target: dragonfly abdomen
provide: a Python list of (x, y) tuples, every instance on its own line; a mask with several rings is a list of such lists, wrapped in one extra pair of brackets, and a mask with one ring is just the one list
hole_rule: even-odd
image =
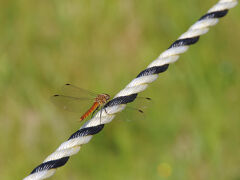
[(94, 102), (94, 103), (90, 109), (81, 116), (80, 121), (81, 121), (88, 117), (94, 110), (98, 108), (99, 104), (98, 102)]

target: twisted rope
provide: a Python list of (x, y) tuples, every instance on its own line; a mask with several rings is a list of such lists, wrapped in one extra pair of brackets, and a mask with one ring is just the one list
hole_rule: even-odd
[(47, 178), (51, 176), (55, 173), (56, 169), (66, 164), (69, 159), (69, 157), (75, 154), (80, 150), (81, 146), (89, 142), (93, 136), (93, 135), (99, 133), (103, 129), (104, 125), (111, 122), (115, 116), (115, 114), (121, 111), (125, 108), (126, 104), (134, 101), (138, 94), (143, 91), (147, 88), (149, 83), (151, 83), (157, 79), (159, 73), (165, 72), (168, 68), (169, 64), (173, 63), (178, 60), (180, 54), (184, 53), (188, 50), (189, 46), (194, 44), (198, 41), (200, 36), (208, 32), (209, 27), (213, 26), (217, 24), (220, 18), (224, 17), (228, 12), (228, 10), (236, 6), (239, 0), (221, 0), (215, 5), (193, 25), (189, 29), (188, 31), (183, 34), (165, 51), (144, 70), (122, 90), (110, 101), (105, 105), (106, 111), (102, 111), (101, 118), (101, 125), (100, 122), (100, 112), (97, 113), (92, 119), (88, 121), (77, 131), (70, 136), (68, 140), (60, 145), (57, 150), (47, 157), (43, 162), (43, 163), (36, 167), (24, 180), (36, 180), (43, 179)]

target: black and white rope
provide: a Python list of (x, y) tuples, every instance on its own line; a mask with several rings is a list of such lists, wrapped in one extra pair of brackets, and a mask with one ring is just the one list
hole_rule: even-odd
[(150, 83), (154, 81), (158, 78), (158, 74), (164, 72), (168, 69), (169, 64), (173, 63), (178, 60), (180, 54), (184, 53), (188, 50), (189, 46), (194, 44), (198, 41), (200, 36), (208, 32), (209, 27), (213, 26), (217, 24), (220, 18), (224, 17), (228, 12), (228, 10), (236, 6), (239, 0), (221, 0), (215, 5), (203, 16), (183, 34), (165, 51), (144, 70), (122, 90), (110, 101), (105, 105), (106, 111), (102, 111), (101, 120), (101, 125), (100, 122), (100, 113), (98, 113), (90, 120), (85, 123), (78, 131), (71, 135), (69, 139), (65, 142), (60, 145), (57, 150), (47, 157), (43, 162), (43, 163), (36, 167), (24, 180), (36, 180), (43, 179), (47, 178), (51, 176), (55, 173), (56, 169), (66, 164), (70, 156), (74, 155), (80, 150), (81, 146), (89, 142), (93, 136), (93, 135), (99, 133), (103, 129), (104, 125), (112, 121), (116, 114), (124, 109), (127, 103), (134, 101), (138, 94), (146, 89)]

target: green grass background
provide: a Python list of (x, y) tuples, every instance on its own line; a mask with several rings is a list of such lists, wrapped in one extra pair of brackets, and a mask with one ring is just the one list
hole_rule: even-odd
[[(113, 95), (120, 90), (185, 31), (218, 0), (155, 0), (151, 1), (75, 0), (43, 0), (39, 1), (23, 0), (2, 0), (0, 10), (0, 179), (8, 180), (13, 179), (21, 179), (27, 175), (75, 131), (81, 126), (77, 121), (81, 114), (76, 118), (72, 118), (49, 102), (49, 97), (58, 91), (64, 83), (72, 83), (84, 88)], [(146, 179), (215, 180), (240, 180), (240, 174), (240, 70), (239, 52), (240, 40), (240, 10), (237, 6), (216, 26), (195, 45), (164, 73), (140, 96), (150, 96), (153, 100), (143, 118), (139, 118), (137, 114), (124, 112), (110, 124), (106, 125), (103, 131), (94, 137), (90, 143), (82, 147), (81, 151), (70, 159), (66, 165), (58, 170), (51, 179), (63, 180), (68, 179), (75, 180), (80, 179), (93, 180), (114, 179), (119, 180)]]

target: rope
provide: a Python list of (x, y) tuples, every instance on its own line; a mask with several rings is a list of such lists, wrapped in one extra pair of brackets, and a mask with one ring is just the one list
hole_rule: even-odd
[(80, 150), (81, 146), (89, 142), (93, 136), (98, 133), (103, 129), (104, 125), (111, 122), (115, 116), (115, 114), (121, 111), (125, 108), (126, 104), (134, 101), (138, 94), (143, 91), (147, 88), (149, 83), (151, 83), (157, 79), (159, 73), (165, 72), (168, 68), (169, 64), (173, 63), (177, 61), (180, 55), (188, 50), (189, 46), (195, 44), (199, 40), (200, 36), (208, 32), (209, 27), (213, 26), (217, 24), (220, 18), (224, 17), (228, 12), (228, 10), (236, 6), (239, 0), (221, 0), (215, 5), (183, 34), (165, 51), (144, 70), (122, 90), (110, 101), (103, 107), (107, 110), (102, 112), (101, 117), (101, 125), (100, 122), (100, 112), (97, 113), (92, 119), (88, 121), (77, 131), (70, 136), (68, 140), (60, 145), (55, 152), (54, 152), (45, 159), (42, 164), (36, 167), (24, 180), (36, 180), (43, 179), (47, 178), (51, 176), (55, 173), (56, 169), (66, 164), (69, 159), (69, 157), (75, 154)]

